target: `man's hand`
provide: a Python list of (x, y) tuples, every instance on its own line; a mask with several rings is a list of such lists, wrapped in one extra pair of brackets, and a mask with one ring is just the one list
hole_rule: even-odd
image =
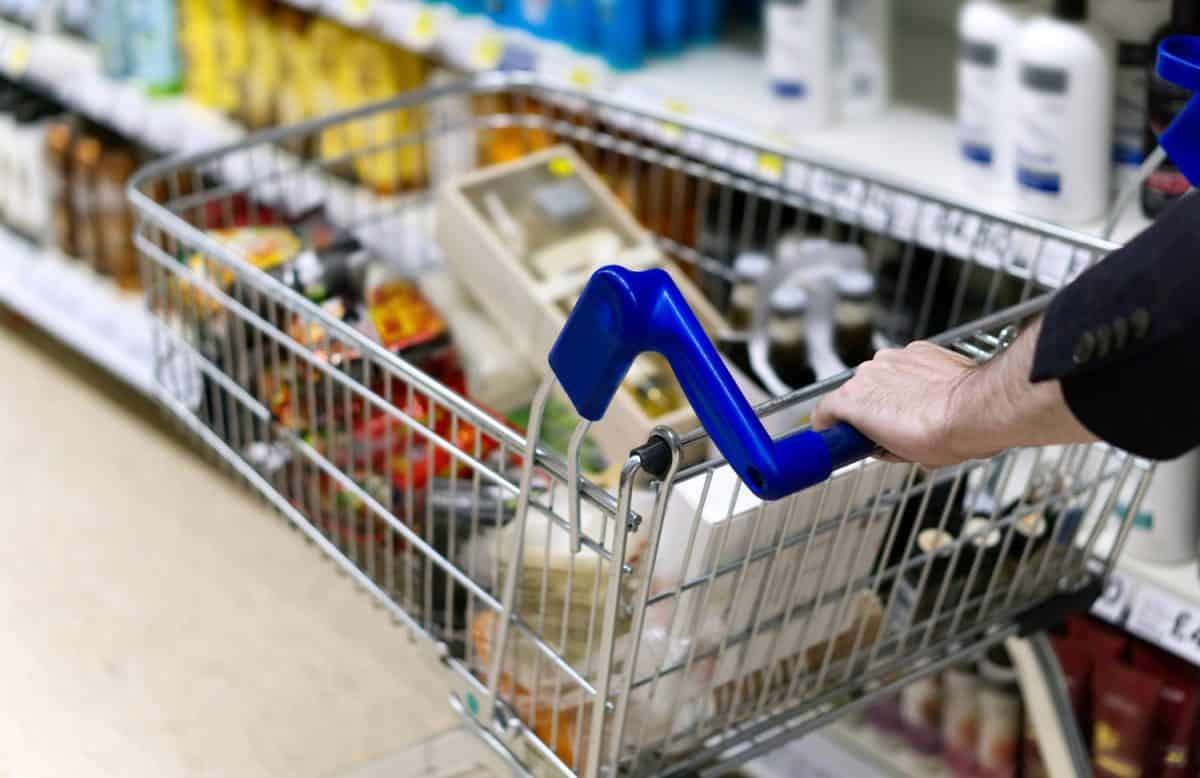
[(963, 356), (923, 341), (878, 353), (874, 359), (860, 366), (851, 380), (822, 399), (813, 413), (813, 427), (821, 430), (841, 421), (848, 422), (899, 460), (914, 462), (931, 468), (990, 456), (1010, 447), (1091, 441), (1095, 439), (1070, 413), (1057, 382), (1030, 383), (1028, 379), (1040, 321), (1028, 328), (1007, 352), (981, 367)]

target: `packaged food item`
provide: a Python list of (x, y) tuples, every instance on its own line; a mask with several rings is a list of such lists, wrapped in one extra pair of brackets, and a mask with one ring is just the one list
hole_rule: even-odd
[(135, 75), (151, 95), (164, 95), (177, 94), (182, 86), (182, 70), (177, 35), (178, 26), (175, 0), (123, 0), (125, 7), (124, 23), (127, 28), (124, 32), (132, 43)]
[(74, 122), (68, 118), (62, 118), (52, 122), (46, 133), (47, 186), (50, 199), (50, 225), (51, 241), (66, 257), (77, 257), (79, 252), (76, 242), (74, 218), (71, 196), (71, 175), (73, 164), (73, 147), (76, 134)]
[(808, 293), (800, 286), (783, 286), (772, 292), (770, 300), (770, 318), (768, 323), (769, 343), (768, 358), (772, 369), (780, 380), (793, 389), (806, 386), (816, 380), (816, 374), (810, 363), (807, 337)]
[[(289, 6), (283, 6), (278, 10), (280, 54), (280, 82), (275, 94), (274, 112), (281, 125), (293, 125), (316, 116), (316, 83), (323, 77), (317, 70), (316, 50), (309, 36), (310, 17), (299, 9)], [(306, 134), (287, 140), (286, 146), (291, 152), (303, 155), (309, 152)]]
[(904, 719), (901, 710), (900, 694), (896, 693), (885, 695), (872, 704), (868, 709), (866, 718), (870, 725), (883, 736), (896, 739), (903, 737), (905, 730)]
[(98, 168), (96, 196), (96, 215), (105, 269), (121, 287), (135, 291), (141, 286), (137, 252), (133, 243), (133, 220), (125, 195), (125, 188), (136, 167), (136, 162), (131, 150), (118, 147), (105, 149), (101, 156)]
[(1158, 678), (1115, 661), (1095, 664), (1092, 685), (1093, 726), (1092, 753), (1096, 778), (1136, 778), (1142, 775), (1149, 760), (1153, 725), (1162, 689), (1162, 683)]
[(467, 391), (486, 405), (506, 413), (527, 405), (536, 390), (537, 376), (511, 343), (507, 342), (449, 272), (427, 272), (420, 275), (418, 282), (423, 293), (446, 319), (464, 369)]
[(979, 679), (972, 666), (960, 666), (948, 669), (942, 676), (944, 702), (941, 723), (941, 732), (946, 764), (954, 778), (967, 778), (974, 775), (977, 757), (979, 729)]
[(103, 265), (102, 245), (96, 213), (96, 190), (102, 147), (100, 140), (90, 133), (78, 137), (73, 147), (70, 180), (71, 191), (70, 198), (74, 218), (75, 244), (79, 259), (101, 272)]
[(1020, 753), (1021, 729), (1021, 697), (1016, 672), (1003, 646), (995, 646), (979, 664), (979, 674), (982, 681), (979, 693), (980, 724), (976, 775), (982, 778), (1016, 778)]
[(943, 694), (940, 677), (934, 673), (911, 682), (900, 691), (900, 704), (906, 742), (916, 752), (927, 756), (939, 753), (942, 749), (941, 725), (943, 712)]
[(1162, 681), (1157, 711), (1154, 718), (1146, 774), (1163, 778), (1183, 778), (1197, 774), (1192, 752), (1197, 730), (1198, 716), (1200, 716), (1200, 685), (1195, 668), (1166, 655), (1161, 651), (1147, 644), (1138, 642), (1133, 647), (1133, 661), (1136, 668), (1154, 675)]

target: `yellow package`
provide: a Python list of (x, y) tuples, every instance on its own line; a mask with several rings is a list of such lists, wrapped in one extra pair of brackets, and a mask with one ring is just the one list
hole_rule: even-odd
[(249, 3), (246, 31), (249, 61), (242, 80), (242, 101), (238, 113), (249, 129), (260, 129), (271, 126), (274, 122), (275, 92), (279, 85), (281, 72), (281, 52), (277, 36), (278, 26), (269, 0), (253, 0)]
[[(257, 269), (268, 272), (292, 260), (303, 248), (301, 240), (291, 229), (284, 227), (240, 227), (220, 230), (211, 230), (206, 233), (230, 247), (236, 255)], [(215, 261), (210, 262), (204, 254), (197, 253), (188, 257), (187, 265), (193, 272), (209, 281), (219, 289), (227, 291), (232, 287), (235, 278), (233, 271)], [(180, 281), (181, 297), (190, 302), (201, 315), (211, 315), (221, 311), (220, 303), (188, 281)]]
[[(294, 124), (315, 116), (316, 84), (319, 79), (315, 50), (309, 31), (309, 18), (297, 9), (285, 7), (280, 10), (279, 40), (281, 52), (281, 82), (276, 98), (276, 111), (280, 124)], [(302, 154), (305, 149), (294, 149)]]
[[(313, 85), (312, 96), (314, 116), (325, 116), (335, 113), (342, 107), (339, 103), (338, 92), (339, 73), (343, 66), (340, 54), (349, 42), (350, 33), (340, 26), (326, 19), (315, 19), (309, 25), (309, 41), (318, 78)], [(333, 170), (342, 166), (338, 163), (345, 156), (348, 144), (347, 132), (343, 126), (335, 125), (320, 133), (318, 155)]]

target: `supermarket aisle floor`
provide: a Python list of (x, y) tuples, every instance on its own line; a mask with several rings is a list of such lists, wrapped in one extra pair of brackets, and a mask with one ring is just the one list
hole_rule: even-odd
[(0, 463), (3, 539), (0, 556), (0, 777), (88, 776), (328, 776), (447, 729), (454, 721), (436, 680), (413, 673), (406, 634), (297, 532), (163, 427), (150, 404), (0, 308)]

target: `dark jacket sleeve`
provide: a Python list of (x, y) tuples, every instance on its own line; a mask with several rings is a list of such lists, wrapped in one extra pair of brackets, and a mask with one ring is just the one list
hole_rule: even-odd
[(1099, 438), (1139, 455), (1157, 459), (1171, 459), (1200, 444), (1200, 195), (1181, 199), (1159, 216), (1155, 224), (1087, 271), (1057, 294), (1044, 316), (1031, 375), (1033, 381), (1060, 379), (1067, 405), (1083, 425)]

